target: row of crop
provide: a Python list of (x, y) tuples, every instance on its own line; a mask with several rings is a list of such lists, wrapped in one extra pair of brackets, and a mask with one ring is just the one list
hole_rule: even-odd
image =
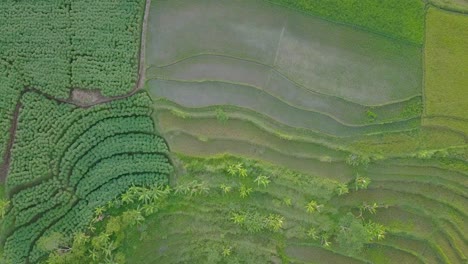
[[(145, 154), (146, 158), (137, 157), (129, 158), (133, 155), (123, 155), (113, 162), (107, 164), (99, 163), (106, 168), (101, 172), (109, 173), (104, 175), (100, 172), (95, 175), (90, 175), (86, 178), (88, 185), (79, 183), (77, 193), (80, 197), (85, 198), (94, 205), (80, 208), (80, 210), (92, 210), (94, 207), (102, 205), (113, 199), (126, 190), (129, 186), (134, 184), (139, 185), (150, 185), (156, 183), (167, 183), (167, 174), (173, 170), (168, 163), (167, 158), (161, 155), (153, 155)], [(59, 194), (46, 202), (41, 203), (29, 210), (18, 212), (18, 219), (21, 223), (15, 222), (16, 225), (24, 224), (28, 221), (21, 221), (23, 219), (29, 219), (49, 209), (54, 210), (56, 206), (65, 204), (71, 198), (69, 193), (65, 193), (65, 197)], [(80, 226), (89, 222), (90, 218), (88, 218), (80, 225), (72, 224), (73, 230), (79, 230)], [(88, 198), (88, 194), (91, 189), (93, 190), (97, 189), (103, 191), (97, 195), (94, 190)], [(149, 171), (146, 173), (139, 173), (136, 171)], [(108, 185), (108, 181), (112, 182), (112, 185)], [(84, 186), (86, 190), (79, 190)], [(109, 171), (116, 172), (110, 174)], [(78, 214), (85, 216), (88, 214)], [(135, 178), (129, 176), (135, 175)], [(120, 178), (123, 174), (125, 177)], [(46, 213), (42, 218), (47, 216)], [(13, 236), (17, 236), (16, 232)], [(140, 177), (141, 174), (145, 177)]]
[(73, 46), (71, 53), (73, 59), (71, 85), (72, 87), (95, 88), (100, 88), (104, 96), (114, 96), (129, 92), (138, 79), (138, 55), (140, 47), (140, 41), (143, 15), (145, 7), (145, 0), (120, 1), (117, 5), (114, 0), (99, 1), (87, 0), (71, 1), (70, 13), (72, 34), (71, 39)]
[(34, 224), (31, 220), (35, 219), (43, 213), (54, 208), (60, 204), (64, 204), (72, 199), (72, 196), (70, 192), (62, 191), (56, 194), (46, 201), (41, 203), (39, 203), (32, 207), (17, 212), (15, 218), (15, 228), (27, 224)]
[(73, 180), (70, 182), (72, 186), (76, 185), (76, 195), (81, 198), (85, 196), (94, 189), (104, 184), (110, 180), (120, 175), (135, 172), (154, 172), (168, 175), (172, 172), (172, 168), (168, 160), (165, 156), (157, 154), (125, 154), (104, 160), (99, 163), (88, 172), (78, 179), (80, 181), (76, 184)]
[(18, 185), (27, 183), (35, 179), (44, 178), (51, 174), (51, 165), (50, 167), (51, 154), (56, 146), (55, 142), (51, 141), (50, 138), (60, 131), (57, 126), (58, 121), (66, 119), (68, 113), (73, 110), (72, 106), (45, 99), (45, 97), (31, 92), (27, 92), (22, 96), (21, 101), (22, 107), (20, 110), (14, 145), (11, 151), (11, 157), (12, 161), (7, 181), (7, 192), (9, 192)]
[[(85, 169), (91, 162), (96, 161), (110, 155), (116, 151), (125, 152), (125, 149), (133, 148), (137, 150), (144, 145), (151, 145), (157, 147), (159, 144), (154, 144), (153, 140), (148, 137), (146, 143), (137, 144), (139, 140), (132, 144), (133, 137), (129, 133), (146, 133), (150, 135), (154, 132), (151, 119), (146, 116), (139, 116), (135, 117), (122, 117), (106, 119), (89, 129), (70, 145), (61, 156), (58, 162), (58, 167), (59, 171), (58, 175), (60, 179), (67, 180), (75, 167), (79, 164), (78, 168), (84, 164)], [(105, 147), (113, 147), (116, 142), (122, 149), (118, 150), (112, 149), (106, 150)]]
[(55, 221), (61, 218), (69, 209), (70, 211), (72, 205), (70, 203), (66, 204), (62, 204), (54, 209), (49, 211), (44, 214), (32, 224), (23, 226), (18, 229), (10, 236), (7, 239), (4, 246), (4, 255), (7, 261), (9, 261), (12, 263), (27, 263), (28, 254), (32, 245), (41, 235), (43, 231), (47, 228)]
[(95, 111), (96, 112), (104, 111), (110, 114), (115, 111), (122, 112), (131, 109), (137, 110), (138, 109), (143, 108), (150, 112), (149, 107), (151, 105), (151, 101), (149, 97), (142, 93), (138, 93), (133, 96), (126, 98), (122, 100), (115, 100), (105, 104), (99, 104), (92, 107), (93, 108), (85, 109), (74, 107), (73, 109), (68, 115), (66, 119), (62, 120), (56, 120), (57, 123), (56, 126), (60, 126), (64, 129), (53, 138), (53, 142), (58, 142), (65, 134), (70, 132), (71, 127), (81, 120), (84, 120), (88, 115), (92, 115)]
[(68, 98), (70, 87), (80, 87), (84, 89), (102, 89), (104, 95), (121, 95), (129, 92), (134, 86), (138, 76), (138, 56), (145, 0), (120, 1), (116, 2), (112, 0), (95, 1), (85, 0), (71, 1), (67, 0), (49, 1), (28, 1), (7, 1), (3, 3), (0, 12), (0, 33), (3, 37), (0, 41), (0, 58), (16, 62), (24, 76), (25, 81), (22, 86), (32, 86), (50, 95), (62, 98)]
[[(173, 169), (167, 156), (168, 148), (163, 139), (155, 134), (154, 125), (150, 115), (152, 111), (149, 107), (150, 99), (144, 94), (140, 93), (128, 98), (85, 109), (63, 103), (56, 102), (34, 92), (27, 92), (22, 101), (22, 110), (18, 125), (18, 133), (13, 147), (16, 151), (12, 159), (12, 171), (8, 179), (9, 187), (16, 191), (9, 193), (13, 202), (2, 235), (5, 240), (5, 256), (14, 263), (25, 263), (30, 251), (38, 239), (48, 230), (52, 232), (65, 229), (54, 223), (66, 223), (70, 232), (75, 232), (80, 230), (91, 221), (92, 211), (95, 206), (105, 204), (123, 192), (131, 185), (149, 185), (157, 183), (167, 183), (167, 178)], [(33, 251), (30, 261), (34, 262), (44, 254)], [(42, 154), (39, 156), (32, 156), (30, 152)], [(78, 203), (78, 197), (84, 201)], [(44, 181), (36, 181), (42, 177)], [(66, 215), (66, 220), (60, 220)], [(68, 182), (69, 176), (73, 181)]]
[(44, 181), (37, 185), (20, 191), (10, 198), (12, 206), (18, 210), (22, 210), (26, 208), (30, 207), (38, 203), (41, 203), (46, 201), (55, 193), (59, 190), (62, 184), (61, 182), (54, 178)]
[(30, 0), (26, 1), (3, 1), (0, 11), (0, 32), (2, 36), (0, 43), (0, 57), (18, 64), (18, 68), (24, 76), (24, 81), (20, 90), (25, 86), (32, 86), (37, 87), (54, 95), (64, 98), (68, 97), (69, 77), (69, 42), (66, 33), (68, 14), (65, 4), (66, 0), (58, 1), (39, 1)]
[[(116, 118), (134, 117), (143, 116), (148, 116), (148, 109), (140, 107), (131, 107), (124, 109), (109, 109), (92, 112), (78, 120), (70, 126), (66, 126), (62, 128), (64, 133), (60, 138), (56, 139), (57, 148), (54, 149), (54, 156), (61, 156), (67, 149), (72, 148), (76, 141), (80, 139), (89, 129), (96, 129), (96, 131), (91, 131), (87, 136), (89, 137), (92, 133), (96, 133), (104, 126), (107, 119)], [(139, 119), (132, 119), (135, 126), (139, 122), (143, 123), (139, 126), (145, 125), (148, 126), (146, 130), (150, 129), (152, 122), (146, 122)], [(127, 127), (125, 123), (116, 121), (113, 121), (120, 126), (117, 126), (113, 131), (123, 129)]]
[[(128, 158), (133, 158), (130, 154), (126, 155), (126, 153), (152, 153), (160, 151), (152, 147), (152, 145), (150, 142), (146, 144), (144, 148), (138, 148), (134, 147), (131, 143), (124, 147), (120, 142), (117, 146), (123, 147), (120, 149), (118, 149), (114, 152), (110, 152), (106, 150), (102, 152), (96, 152), (92, 151), (90, 152), (76, 163), (72, 171), (69, 171), (69, 176), (68, 183), (70, 186), (74, 186), (92, 169), (96, 166), (100, 166), (103, 161), (112, 161), (113, 157), (124, 155), (123, 159)], [(165, 153), (163, 149), (160, 153)]]
[[(59, 160), (67, 149), (72, 148), (75, 141), (85, 132), (96, 126), (95, 134), (99, 134), (104, 125), (97, 126), (106, 119), (117, 117), (129, 117), (141, 115), (148, 115), (151, 111), (146, 107), (140, 107), (140, 105), (147, 105), (147, 101), (143, 99), (144, 95), (138, 94), (135, 99), (128, 99), (120, 100), (116, 103), (109, 104), (106, 108), (102, 106), (87, 109), (83, 109), (45, 99), (43, 96), (33, 93), (26, 93), (22, 100), (23, 107), (21, 111), (15, 144), (12, 150), (12, 157), (16, 162), (12, 164), (7, 184), (8, 190), (19, 185), (25, 184), (36, 178), (43, 178), (53, 173), (58, 173)], [(153, 129), (152, 121), (139, 121), (147, 127), (147, 131)], [(115, 130), (130, 126), (130, 124), (121, 123)], [(75, 123), (69, 123), (71, 119)], [(34, 163), (34, 169), (30, 167)]]
[(74, 149), (66, 152), (60, 166), (60, 172), (58, 176), (61, 179), (68, 181), (74, 170), (83, 171), (90, 167), (97, 162), (103, 159), (108, 158), (116, 154), (123, 153), (133, 152), (137, 151), (146, 153), (157, 150), (161, 152), (167, 152), (167, 147), (162, 139), (145, 131), (139, 130), (137, 126), (135, 127), (129, 127), (131, 131), (123, 131), (106, 138), (100, 142), (96, 142), (97, 144), (81, 152), (76, 152)]
[[(153, 186), (156, 184), (167, 184), (167, 179), (166, 175), (150, 172), (152, 173), (134, 173), (122, 175), (120, 177), (110, 180), (107, 184), (103, 185), (94, 191), (86, 195), (83, 200), (81, 200), (65, 215), (56, 223), (47, 230), (43, 235), (46, 236), (58, 231), (63, 234), (73, 234), (87, 226), (94, 214), (94, 208), (106, 205), (107, 202), (113, 200), (132, 186)], [(30, 254), (30, 261), (34, 262), (45, 256), (49, 252), (45, 252), (36, 244), (35, 244)]]

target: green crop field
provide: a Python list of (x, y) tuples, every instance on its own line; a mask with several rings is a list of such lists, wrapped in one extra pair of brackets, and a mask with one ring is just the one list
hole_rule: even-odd
[(468, 256), (468, 0), (99, 0), (2, 0), (0, 6), (0, 264), (218, 264), (225, 263), (346, 264), (467, 264)]
[(468, 106), (467, 102), (468, 94), (468, 90), (466, 85), (468, 78), (466, 71), (468, 68), (468, 55), (466, 51), (468, 48), (468, 16), (459, 14), (455, 14), (433, 8), (428, 10), (425, 58), (425, 92), (426, 102), (424, 123), (430, 126), (439, 126), (454, 130), (464, 134), (468, 136)]

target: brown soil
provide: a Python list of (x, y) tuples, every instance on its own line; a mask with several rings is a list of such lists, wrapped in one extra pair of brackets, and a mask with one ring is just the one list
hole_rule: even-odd
[(16, 128), (17, 130), (19, 112), (21, 107), (21, 105), (20, 101), (18, 101), (15, 108), (12, 121), (12, 124), (9, 131), (9, 139), (7, 147), (7, 149), (4, 154), (3, 161), (0, 168), (0, 183), (6, 182), (5, 181), (8, 173), (11, 156), (11, 151), (16, 133)]

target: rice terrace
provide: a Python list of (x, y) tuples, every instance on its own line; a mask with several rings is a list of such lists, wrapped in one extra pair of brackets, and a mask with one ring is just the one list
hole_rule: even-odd
[(468, 264), (468, 0), (0, 0), (0, 264), (143, 264), (198, 263), (393, 264)]

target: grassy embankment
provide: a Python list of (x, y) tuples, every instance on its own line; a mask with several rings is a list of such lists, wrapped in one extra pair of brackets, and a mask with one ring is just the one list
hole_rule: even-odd
[[(348, 183), (351, 193), (340, 196), (336, 194), (338, 182), (313, 175), (298, 174), (280, 167), (233, 157), (221, 157), (204, 159), (181, 156), (178, 162), (179, 172), (171, 182), (175, 189), (194, 181), (204, 184), (210, 188), (203, 196), (177, 195), (171, 197), (167, 207), (147, 219), (143, 227), (130, 232), (123, 248), (127, 259), (135, 263), (154, 262), (175, 263), (185, 260), (195, 260), (208, 263), (231, 263), (244, 262), (268, 263), (272, 260), (281, 260), (287, 263), (304, 263), (333, 260), (337, 263), (391, 263), (395, 260), (414, 263), (461, 263), (465, 259), (466, 239), (464, 233), (468, 227), (463, 221), (467, 216), (462, 212), (467, 200), (464, 190), (468, 185), (461, 174), (449, 173), (426, 167), (393, 165), (383, 163), (371, 164), (366, 175), (370, 177), (371, 183), (367, 190), (354, 191), (352, 182)], [(334, 236), (331, 247), (323, 247), (320, 240), (307, 235), (311, 226), (319, 230), (334, 230), (333, 219), (341, 219), (348, 211), (358, 215), (360, 204), (374, 202), (380, 205), (375, 214), (364, 213), (365, 219), (381, 223), (386, 227), (387, 233), (385, 239), (367, 244), (359, 254), (347, 252)], [(233, 212), (240, 211), (258, 212), (265, 215), (278, 214), (284, 217), (284, 225), (279, 232), (268, 231), (250, 232), (232, 221)], [(227, 164), (236, 164), (243, 161), (249, 173), (245, 178), (230, 175), (226, 172)], [(306, 205), (311, 198), (324, 202), (324, 210), (320, 213), (307, 214)], [(268, 175), (271, 182), (265, 187), (258, 186), (253, 181), (257, 175)], [(240, 189), (243, 185), (250, 187), (254, 190), (247, 198), (240, 197)], [(226, 194), (221, 187), (223, 184), (231, 188)], [(444, 186), (450, 186), (459, 191), (446, 191)], [(229, 255), (222, 256), (226, 248), (230, 249)], [(439, 197), (430, 196), (436, 189)], [(332, 215), (338, 213), (327, 220), (326, 215)]]

